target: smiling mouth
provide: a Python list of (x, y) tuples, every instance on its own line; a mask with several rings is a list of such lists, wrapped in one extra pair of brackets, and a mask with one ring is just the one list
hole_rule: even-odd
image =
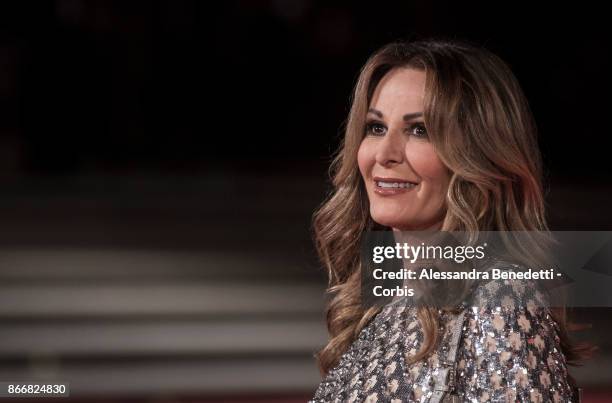
[(417, 184), (416, 183), (408, 182), (395, 182), (379, 181), (375, 181), (376, 186), (379, 188), (384, 189), (405, 188), (413, 188), (417, 186)]

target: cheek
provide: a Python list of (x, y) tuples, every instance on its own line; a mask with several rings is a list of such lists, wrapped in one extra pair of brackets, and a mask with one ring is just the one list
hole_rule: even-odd
[(371, 171), (373, 164), (373, 156), (371, 148), (366, 141), (362, 141), (358, 150), (357, 158), (358, 166), (362, 176), (364, 177), (368, 176)]
[(413, 168), (423, 181), (429, 183), (431, 187), (440, 188), (445, 191), (448, 184), (449, 174), (448, 170), (439, 158), (433, 148), (429, 145), (419, 150), (415, 150), (411, 153), (407, 152), (407, 156)]

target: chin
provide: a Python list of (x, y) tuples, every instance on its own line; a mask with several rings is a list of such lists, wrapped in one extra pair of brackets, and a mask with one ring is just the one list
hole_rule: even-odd
[(426, 229), (435, 224), (435, 220), (430, 223), (420, 220), (408, 219), (398, 220), (396, 215), (392, 215), (387, 213), (383, 214), (375, 214), (375, 212), (370, 212), (373, 221), (379, 224), (396, 230), (405, 231), (421, 231)]
[(375, 212), (371, 212), (371, 216), (374, 221), (379, 224), (385, 226), (393, 228), (411, 228), (411, 223), (407, 220), (398, 220), (396, 215), (391, 214), (387, 213), (381, 214), (376, 214)]

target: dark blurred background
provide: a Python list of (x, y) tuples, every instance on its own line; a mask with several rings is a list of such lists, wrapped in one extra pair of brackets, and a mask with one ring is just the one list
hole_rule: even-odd
[[(326, 170), (339, 141), (351, 91), (360, 68), (374, 50), (393, 39), (437, 36), (465, 39), (485, 46), (507, 61), (521, 82), (538, 123), (546, 166), (550, 223), (554, 230), (610, 230), (612, 226), (609, 144), (610, 28), (603, 6), (585, 3), (548, 6), (513, 2), (323, 2), (300, 0), (204, 2), (179, 0), (151, 1), (53, 0), (55, 1), (0, 1), (0, 380), (62, 380), (70, 382), (73, 401), (209, 401), (306, 401), (319, 381), (313, 354), (326, 340), (322, 303), (326, 277), (315, 258), (310, 233), (310, 217), (329, 189)], [(612, 390), (612, 351), (606, 335), (611, 329), (608, 308), (593, 308), (573, 312), (594, 326), (584, 335), (603, 348), (593, 362), (572, 372), (585, 388), (586, 401), (606, 401)]]

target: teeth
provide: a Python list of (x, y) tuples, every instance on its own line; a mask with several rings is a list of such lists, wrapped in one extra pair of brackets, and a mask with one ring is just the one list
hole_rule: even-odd
[(378, 187), (385, 188), (411, 188), (416, 186), (416, 184), (404, 182), (387, 182), (377, 181), (376, 183)]

